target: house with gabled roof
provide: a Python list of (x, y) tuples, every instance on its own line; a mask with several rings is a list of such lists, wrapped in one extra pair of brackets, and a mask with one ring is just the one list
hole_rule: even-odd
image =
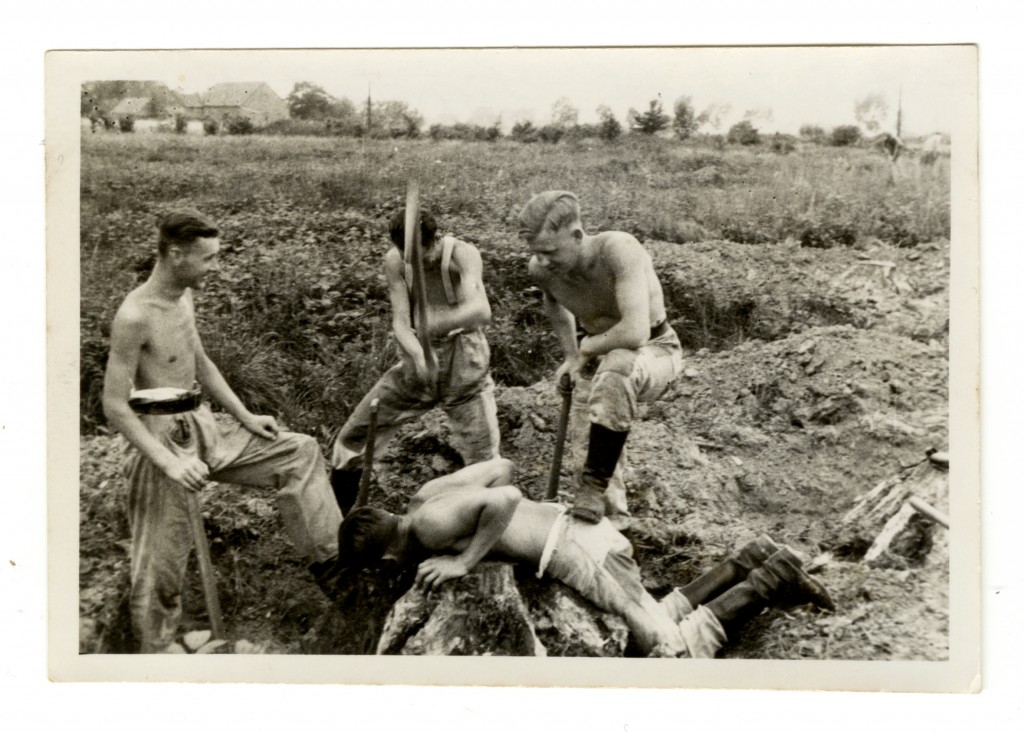
[(229, 82), (216, 84), (202, 95), (202, 114), (222, 121), (232, 117), (245, 117), (258, 127), (290, 117), (287, 105), (266, 82)]

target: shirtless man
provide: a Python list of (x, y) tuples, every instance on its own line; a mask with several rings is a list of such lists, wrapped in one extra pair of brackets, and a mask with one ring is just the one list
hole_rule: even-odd
[(575, 521), (557, 504), (528, 501), (511, 482), (511, 462), (500, 458), (467, 467), (451, 475), (428, 482), (412, 498), (405, 515), (397, 516), (378, 508), (362, 507), (348, 514), (339, 531), (340, 562), (351, 568), (365, 567), (385, 557), (418, 564), (416, 583), (428, 590), (469, 573), (484, 556), (524, 562), (568, 585), (604, 610), (623, 616), (640, 647), (649, 655), (711, 658), (726, 643), (728, 632), (769, 605), (813, 603), (834, 611), (827, 590), (801, 570), (801, 562), (792, 551), (763, 535), (683, 588), (676, 588), (658, 603), (643, 587), (630, 543), (605, 518), (595, 524)]
[(404, 262), (405, 208), (396, 211), (389, 223), (389, 232), (393, 245), (384, 256), (384, 268), (387, 279), (392, 312), (392, 327), (402, 360), (389, 369), (359, 403), (337, 435), (331, 457), (333, 490), (344, 513), (353, 505), (358, 491), (373, 399), (379, 400), (375, 446), (382, 447), (402, 424), (439, 405), (449, 416), (454, 445), (467, 465), (499, 456), (499, 433), (493, 383), (489, 373), (490, 350), (483, 329), (490, 321), (491, 311), (482, 280), (482, 262), (477, 248), (452, 236), (436, 237), (437, 223), (429, 210), (420, 208), (420, 227), (431, 346), (436, 358), (437, 373), (431, 373), (412, 320), (411, 295), (412, 270)]
[[(619, 529), (626, 525), (629, 515), (622, 476), (625, 459), (624, 445), (639, 402), (652, 402), (661, 396), (682, 370), (682, 353), (678, 337), (667, 321), (662, 289), (647, 251), (633, 236), (623, 232), (610, 231), (591, 236), (583, 233), (577, 196), (567, 191), (548, 191), (534, 196), (519, 213), (520, 234), (534, 254), (528, 265), (530, 275), (543, 292), (545, 308), (566, 358), (556, 373), (556, 382), (567, 372), (575, 385), (571, 420), (574, 458), (578, 479), (571, 513), (579, 519), (596, 523), (606, 514)], [(585, 451), (583, 433), (590, 426)], [(577, 322), (584, 333), (577, 341)]]
[[(315, 576), (328, 570), (337, 560), (337, 530), (342, 517), (332, 498), (323, 458), (313, 437), (280, 431), (273, 416), (254, 415), (242, 404), (204, 350), (195, 323), (192, 294), (213, 266), (219, 249), (218, 228), (197, 210), (178, 210), (167, 215), (160, 224), (157, 262), (148, 280), (127, 296), (114, 317), (103, 395), (103, 410), (111, 425), (133, 446), (123, 468), (129, 483), (128, 509), (131, 532), (131, 610), (134, 629), (143, 652), (172, 651), (181, 613), (181, 591), (192, 538), (189, 527), (186, 491), (199, 492), (210, 480), (274, 488), (285, 529), (297, 550), (306, 557)], [(177, 388), (189, 391), (198, 383), (234, 420), (218, 423), (205, 404), (159, 404), (138, 415), (128, 403), (133, 389)]]

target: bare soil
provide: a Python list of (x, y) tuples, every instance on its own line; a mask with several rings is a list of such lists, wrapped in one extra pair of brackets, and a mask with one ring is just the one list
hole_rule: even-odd
[[(763, 531), (810, 557), (828, 551), (834, 556), (817, 577), (829, 588), (839, 609), (833, 615), (805, 607), (770, 609), (754, 620), (723, 652), (725, 657), (789, 659), (948, 659), (948, 545), (943, 528), (935, 527), (932, 549), (916, 561), (871, 569), (859, 560), (866, 546), (851, 540), (840, 520), (853, 501), (880, 481), (925, 458), (925, 450), (947, 448), (948, 382), (947, 378), (949, 243), (944, 240), (906, 249), (873, 240), (851, 249), (801, 249), (795, 241), (757, 247), (721, 241), (687, 244), (647, 242), (666, 289), (672, 321), (686, 344), (715, 342), (716, 346), (687, 352), (684, 375), (659, 402), (646, 406), (629, 439), (628, 499), (636, 520), (630, 532), (647, 586), (656, 597), (691, 578)], [(324, 648), (310, 636), (330, 606), (282, 535), (270, 492), (260, 489), (220, 484), (204, 492), (204, 513), (230, 636), (250, 640), (265, 652), (294, 653)], [(123, 442), (101, 433), (81, 439), (81, 652), (131, 650), (123, 602), (127, 581), (127, 532), (122, 481), (117, 473)], [(527, 386), (500, 386), (497, 393), (504, 454), (517, 464), (517, 482), (528, 496), (541, 497), (552, 452), (559, 400), (550, 379)], [(374, 502), (399, 511), (419, 484), (459, 466), (442, 414), (432, 414), (406, 427), (378, 461)], [(206, 627), (196, 571), (191, 570), (183, 631)]]

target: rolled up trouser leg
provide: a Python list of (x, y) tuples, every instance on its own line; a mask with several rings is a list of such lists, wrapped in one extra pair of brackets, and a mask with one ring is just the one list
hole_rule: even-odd
[[(589, 397), (593, 380), (581, 378), (576, 381), (570, 413), (569, 443), (572, 473), (578, 478), (582, 474), (588, 452), (591, 421), (590, 420)], [(605, 515), (613, 518), (617, 516), (629, 516), (624, 479), (625, 471), (628, 465), (628, 446), (623, 446), (618, 461), (604, 491), (604, 509)]]
[(610, 430), (599, 424), (591, 424), (587, 457), (577, 487), (572, 510), (573, 516), (594, 524), (602, 519), (605, 510), (604, 493), (615, 470), (628, 433)]

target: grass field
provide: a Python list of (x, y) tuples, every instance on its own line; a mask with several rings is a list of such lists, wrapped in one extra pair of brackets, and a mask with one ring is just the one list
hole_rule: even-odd
[[(580, 196), (587, 230), (622, 229), (643, 240), (725, 239), (755, 245), (794, 239), (809, 247), (852, 246), (870, 236), (901, 247), (949, 235), (949, 181), (947, 160), (927, 168), (917, 166), (894, 186), (887, 186), (887, 162), (878, 151), (808, 145), (783, 156), (765, 148), (715, 147), (631, 136), (619, 142), (542, 144), (356, 140), (340, 138), (84, 135), (81, 180), (81, 416), (83, 430), (90, 433), (103, 424), (99, 401), (110, 319), (123, 295), (146, 276), (153, 260), (156, 221), (165, 208), (188, 203), (206, 211), (223, 226), (221, 268), (195, 299), (205, 346), (244, 401), (324, 440), (394, 356), (380, 259), (388, 245), (385, 223), (390, 212), (402, 202), (408, 179), (417, 179), (442, 228), (479, 245), (485, 260), (485, 277), (495, 317), (490, 334), (495, 379), (511, 386), (530, 384), (557, 364), (557, 351), (525, 272), (526, 256), (515, 240), (516, 212), (532, 193), (551, 188), (570, 189)], [(719, 347), (716, 334), (711, 333), (690, 347)], [(688, 316), (684, 302), (669, 310), (681, 321)]]

